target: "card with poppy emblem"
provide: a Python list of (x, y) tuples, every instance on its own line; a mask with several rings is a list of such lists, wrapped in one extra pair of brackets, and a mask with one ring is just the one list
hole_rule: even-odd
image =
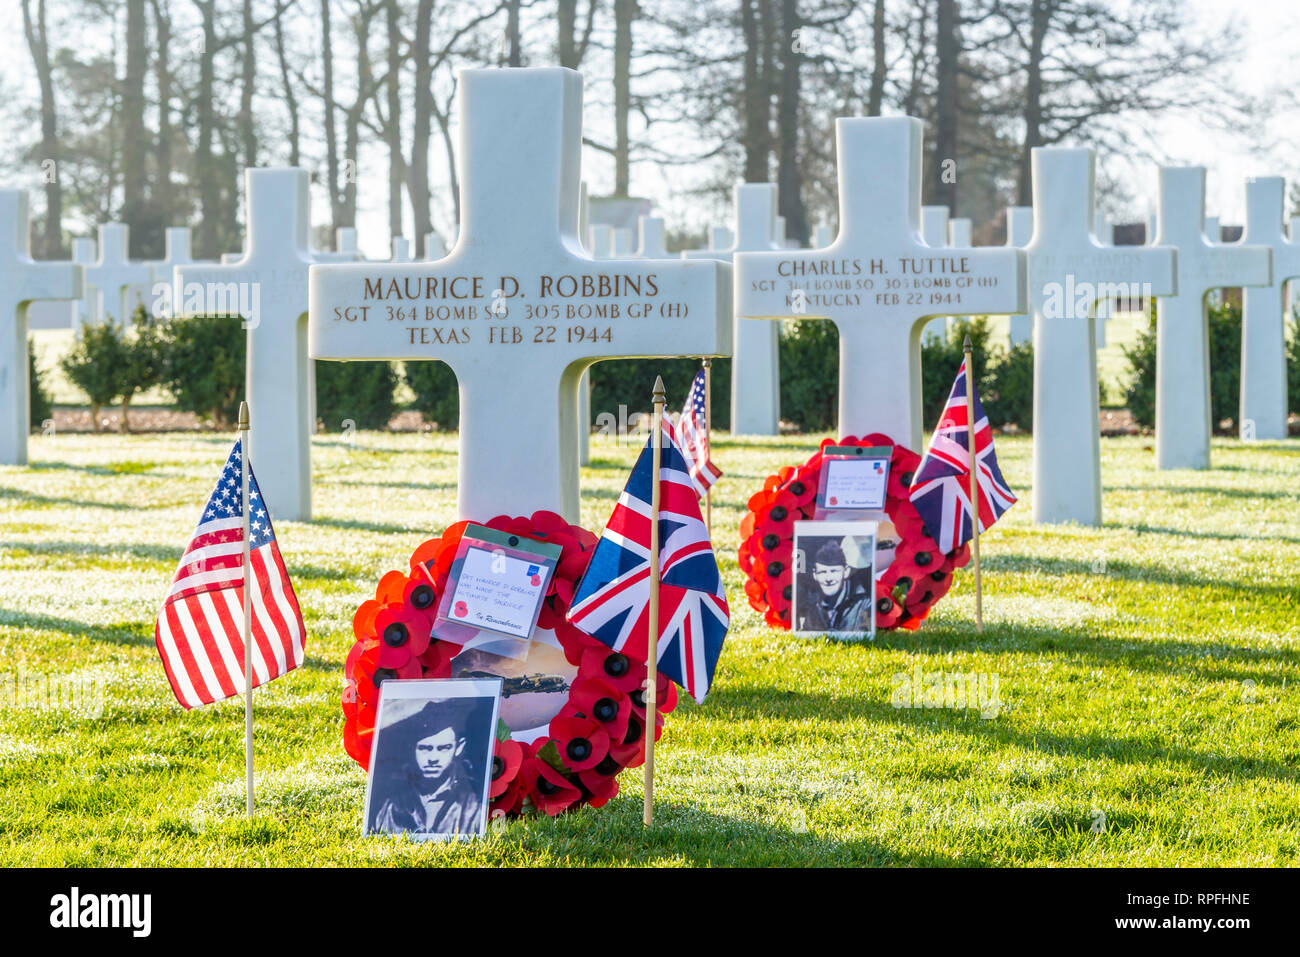
[[(492, 642), (492, 653), (508, 657), (525, 656), (562, 549), (558, 546), (479, 525), (468, 525), (459, 543), (438, 611), (438, 626), (448, 625), (456, 629), (473, 629)], [(462, 643), (468, 647), (487, 643), (470, 638)]]

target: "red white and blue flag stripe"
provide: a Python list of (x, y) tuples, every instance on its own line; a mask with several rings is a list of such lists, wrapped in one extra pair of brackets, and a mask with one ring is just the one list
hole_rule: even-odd
[[(175, 697), (185, 709), (229, 698), (244, 691), (243, 597), (244, 593), (242, 479), (242, 445), (236, 441), (183, 556), (155, 624), (155, 641)], [(257, 687), (301, 665), (304, 657), (305, 629), (293, 588), (276, 543), (270, 517), (250, 467), (249, 473), (250, 561), (253, 582), (251, 628), (253, 643), (253, 687)]]
[(694, 379), (689, 395), (678, 422), (678, 430), (681, 448), (687, 464), (690, 477), (699, 495), (703, 495), (723, 474), (710, 460), (710, 438), (708, 426), (709, 411), (706, 407), (706, 373), (702, 368)]
[[(965, 360), (963, 360), (940, 421), (911, 484), (910, 498), (924, 522), (927, 531), (945, 554), (957, 548), (973, 537), (970, 495), (970, 462)], [(996, 458), (990, 426), (976, 392), (972, 397), (974, 410), (977, 480), (981, 532), (987, 530), (1016, 500), (1001, 473)]]
[[(702, 703), (711, 682), (729, 624), (729, 611), (721, 576), (699, 508), (698, 497), (670, 419), (664, 415), (661, 448), (659, 537), (660, 565), (658, 668)], [(650, 549), (653, 455), (653, 435), (643, 450), (603, 532), (572, 602), (568, 618), (575, 626), (615, 650), (641, 661), (647, 658), (649, 629)]]

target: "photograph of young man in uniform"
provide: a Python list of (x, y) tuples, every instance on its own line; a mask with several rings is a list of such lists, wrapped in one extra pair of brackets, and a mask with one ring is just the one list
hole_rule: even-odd
[(841, 632), (864, 633), (870, 630), (873, 593), (868, 581), (862, 579), (869, 576), (869, 571), (859, 576), (846, 558), (841, 539), (810, 537), (797, 543), (805, 555), (803, 569), (797, 573), (797, 618), (795, 630), (813, 632)]
[(452, 835), (479, 835), (483, 818), (484, 767), (483, 760), (491, 730), (492, 701), (469, 698), (427, 703), (421, 710), (381, 730), (372, 804), (373, 811), (371, 832)]

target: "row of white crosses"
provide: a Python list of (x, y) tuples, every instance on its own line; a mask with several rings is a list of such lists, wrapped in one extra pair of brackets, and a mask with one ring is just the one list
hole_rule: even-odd
[(731, 270), (715, 260), (593, 260), (583, 247), (578, 228), (581, 136), (582, 77), (570, 69), (463, 70), (458, 88), (462, 224), (455, 246), (444, 259), (431, 263), (317, 265), (310, 270), (310, 353), (317, 359), (443, 360), (456, 372), (460, 396), (458, 508), (461, 517), (482, 520), (501, 513), (518, 515), (549, 508), (574, 521), (578, 516), (577, 384), (583, 372), (596, 361), (615, 358), (728, 355), (731, 351)]

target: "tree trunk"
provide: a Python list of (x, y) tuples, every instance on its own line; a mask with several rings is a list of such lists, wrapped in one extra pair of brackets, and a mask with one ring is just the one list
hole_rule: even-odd
[(957, 214), (957, 183), (959, 100), (958, 77), (960, 50), (959, 23), (955, 0), (937, 0), (936, 43), (937, 74), (936, 78), (935, 141), (929, 180), (933, 187), (932, 196), (935, 204), (947, 206), (951, 216)]
[(767, 0), (741, 0), (741, 24), (744, 43), (743, 72), (743, 144), (745, 153), (744, 178), (746, 182), (768, 182), (772, 143), (770, 120), (770, 102), (768, 82), (763, 74), (763, 38), (758, 7), (766, 5)]
[(401, 36), (398, 0), (386, 0), (385, 7), (387, 34), (387, 58), (386, 96), (388, 114), (385, 128), (389, 155), (389, 186), (388, 209), (391, 236), (403, 236), (402, 209), (402, 194), (404, 175), (404, 163), (401, 132), (401, 117), (402, 109), (400, 85), (401, 63)]
[(126, 60), (120, 100), (122, 137), (121, 154), (123, 177), (123, 193), (122, 220), (132, 227), (130, 237), (130, 255), (143, 259), (143, 246), (151, 237), (151, 231), (147, 229), (147, 165), (146, 161), (147, 147), (144, 118), (146, 102), (144, 88), (148, 66), (145, 0), (126, 0)]
[(1025, 125), (1025, 136), (1020, 163), (1019, 179), (1017, 189), (1017, 205), (1027, 206), (1032, 204), (1032, 149), (1042, 144), (1041, 127), (1043, 118), (1042, 103), (1043, 86), (1042, 67), (1045, 40), (1051, 17), (1051, 0), (1031, 0), (1030, 46), (1026, 70), (1025, 105), (1023, 116)]
[(431, 27), (433, 0), (418, 0), (414, 29), (413, 52), (415, 76), (413, 114), (412, 151), (408, 171), (408, 189), (413, 216), (414, 244), (418, 256), (427, 256), (428, 252), (424, 247), (425, 235), (432, 229), (429, 172), (429, 154), (433, 108), (432, 67), (430, 61)]
[(781, 0), (782, 45), (777, 127), (779, 131), (778, 196), (780, 214), (785, 217), (787, 236), (806, 244), (808, 236), (807, 219), (802, 197), (802, 174), (799, 151), (799, 134), (803, 118), (801, 98), (801, 68), (803, 60), (802, 45), (794, 40), (802, 25), (797, 0)]
[(582, 38), (577, 38), (577, 0), (557, 0), (556, 15), (558, 30), (558, 57), (560, 66), (577, 70), (585, 57), (594, 23), (594, 16), (600, 0), (588, 0), (587, 15)]
[(286, 53), (283, 30), (283, 14), (275, 16), (275, 46), (281, 77), (284, 99), (289, 118), (289, 165), (295, 167), (301, 166), (301, 153), (300, 146), (301, 136), (299, 110), (297, 98), (292, 85)]
[(31, 0), (23, 0), (22, 9), (24, 29), (29, 50), (32, 57), (40, 90), (41, 106), (41, 155), (46, 210), (41, 237), (37, 244), (38, 255), (44, 258), (57, 259), (63, 257), (62, 218), (62, 188), (60, 178), (61, 150), (58, 135), (57, 106), (47, 39), (46, 0), (37, 0), (36, 15), (32, 15)]
[(632, 26), (636, 13), (636, 0), (615, 0), (614, 72), (613, 76), (615, 120), (615, 178), (614, 195), (628, 197), (630, 188), (630, 143), (629, 139), (630, 79), (633, 39)]
[(883, 95), (887, 69), (885, 39), (885, 0), (875, 0), (872, 29), (874, 59), (867, 108), (867, 116), (880, 116), (883, 104)]
[(121, 421), (119, 427), (119, 431), (125, 434), (131, 432), (128, 415), (131, 401), (131, 396), (128, 395), (122, 399), (121, 406)]
[(320, 0), (323, 47), (323, 100), (327, 166), (327, 189), (331, 211), (331, 231), (343, 224), (343, 211), (339, 188), (339, 162), (335, 116), (336, 107), (333, 82), (333, 61), (330, 0)]
[(506, 59), (505, 66), (510, 67), (522, 67), (522, 58), (520, 28), (520, 9), (522, 0), (508, 0), (507, 4), (506, 51)]
[(175, 190), (171, 180), (173, 167), (172, 140), (174, 136), (171, 111), (173, 78), (170, 66), (169, 47), (172, 31), (170, 13), (166, 0), (152, 0), (156, 34), (155, 55), (155, 80), (158, 91), (159, 112), (158, 117), (158, 135), (155, 149), (156, 179), (153, 190), (153, 205), (163, 226), (171, 225), (176, 214)]
[(242, 83), (240, 105), (237, 121), (240, 149), (244, 168), (256, 167), (258, 147), (253, 107), (256, 79), (255, 37), (256, 33), (252, 10), (252, 0), (243, 0), (242, 16), (243, 42), (242, 73), (241, 77)]
[(223, 251), (220, 247), (221, 231), (221, 207), (220, 168), (214, 153), (215, 116), (214, 103), (214, 61), (217, 42), (215, 31), (215, 0), (196, 0), (201, 16), (204, 45), (199, 56), (199, 81), (194, 100), (197, 131), (195, 154), (195, 171), (198, 188), (200, 211), (199, 236), (199, 258), (218, 259)]

